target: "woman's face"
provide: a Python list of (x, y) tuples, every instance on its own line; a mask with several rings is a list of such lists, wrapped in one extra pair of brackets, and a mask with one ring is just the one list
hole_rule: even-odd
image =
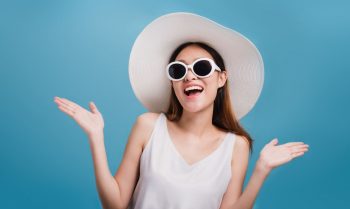
[[(179, 81), (172, 81), (172, 85), (177, 98), (185, 111), (192, 112), (198, 112), (210, 107), (214, 102), (217, 93), (217, 89), (221, 87), (225, 84), (227, 78), (226, 71), (218, 72), (220, 71), (215, 70), (211, 76), (204, 78), (199, 78), (194, 75), (190, 69), (189, 69), (186, 76), (183, 80)], [(176, 58), (176, 61), (181, 61), (188, 65), (193, 63), (196, 59), (201, 58), (209, 58), (214, 60), (212, 56), (204, 49), (198, 46), (194, 45), (190, 45), (185, 48), (180, 52)], [(204, 90), (201, 92), (197, 92), (188, 96), (185, 93), (185, 89), (190, 86), (199, 86)]]

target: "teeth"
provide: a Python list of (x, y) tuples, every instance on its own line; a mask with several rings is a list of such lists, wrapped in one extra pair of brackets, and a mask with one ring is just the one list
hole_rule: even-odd
[(187, 88), (186, 87), (185, 91), (194, 90), (195, 89), (202, 90), (204, 89), (198, 86), (191, 86)]
[(191, 87), (187, 87), (184, 91), (184, 92), (188, 97), (189, 95), (191, 90), (199, 90), (201, 93), (203, 90), (203, 88), (199, 86), (189, 86)]

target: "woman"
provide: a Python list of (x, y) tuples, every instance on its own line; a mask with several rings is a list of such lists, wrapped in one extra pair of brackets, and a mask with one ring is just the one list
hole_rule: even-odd
[[(222, 56), (213, 48), (206, 43), (188, 41), (178, 46), (172, 53), (166, 69), (166, 74), (171, 87), (166, 114), (162, 111), (144, 113), (138, 117), (129, 137), (121, 164), (114, 177), (110, 173), (105, 152), (103, 132), (104, 122), (101, 114), (94, 103), (90, 103), (91, 112), (64, 98), (55, 97), (55, 101), (60, 109), (74, 119), (84, 130), (88, 136), (93, 156), (97, 186), (102, 204), (104, 208), (165, 208), (188, 209), (192, 208), (211, 209), (217, 208), (224, 209), (251, 209), (262, 185), (271, 170), (302, 155), (308, 150), (308, 146), (302, 142), (292, 142), (277, 146), (278, 140), (274, 139), (264, 146), (247, 187), (242, 191), (249, 158), (249, 151), (252, 151), (252, 140), (248, 133), (241, 127), (237, 119), (240, 111), (235, 114), (231, 107), (235, 110), (235, 105), (231, 104), (228, 83), (228, 76), (233, 70), (225, 66)], [(198, 18), (181, 13), (172, 15), (183, 22), (183, 18)], [(147, 99), (137, 96), (145, 104)], [(162, 90), (161, 99), (167, 91)], [(160, 108), (153, 104), (151, 108)]]

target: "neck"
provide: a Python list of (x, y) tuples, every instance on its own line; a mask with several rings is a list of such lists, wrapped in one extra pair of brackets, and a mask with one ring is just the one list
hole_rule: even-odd
[(215, 128), (213, 124), (212, 125), (213, 109), (213, 104), (209, 107), (204, 109), (204, 110), (197, 112), (189, 112), (184, 109), (181, 117), (178, 123), (179, 127), (180, 128), (186, 132), (191, 134), (193, 137), (198, 138), (203, 138), (203, 136), (209, 133), (212, 133), (214, 128)]

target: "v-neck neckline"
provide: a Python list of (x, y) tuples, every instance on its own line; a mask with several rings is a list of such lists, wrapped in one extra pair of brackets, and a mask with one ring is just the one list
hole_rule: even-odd
[(181, 154), (176, 147), (170, 135), (167, 123), (167, 119), (165, 115), (163, 113), (164, 124), (165, 122), (165, 127), (166, 137), (170, 144), (176, 154), (185, 165), (187, 167), (191, 168), (203, 163), (208, 160), (218, 152), (224, 145), (228, 137), (230, 132), (227, 132), (220, 143), (220, 145), (213, 151), (209, 154), (207, 155), (203, 158), (195, 162), (196, 163), (189, 164)]

